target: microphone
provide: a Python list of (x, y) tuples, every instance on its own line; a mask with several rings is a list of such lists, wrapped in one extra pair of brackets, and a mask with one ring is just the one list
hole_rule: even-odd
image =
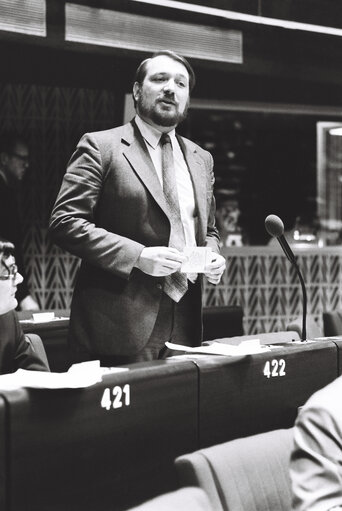
[(301, 340), (304, 341), (306, 340), (306, 326), (307, 304), (307, 297), (305, 285), (304, 280), (301, 273), (294, 255), (284, 236), (284, 225), (282, 221), (278, 216), (271, 214), (266, 217), (265, 222), (265, 227), (267, 231), (272, 237), (276, 237), (284, 252), (286, 256), (293, 266), (299, 278), (301, 285), (303, 297), (303, 306), (302, 329), (302, 333)]

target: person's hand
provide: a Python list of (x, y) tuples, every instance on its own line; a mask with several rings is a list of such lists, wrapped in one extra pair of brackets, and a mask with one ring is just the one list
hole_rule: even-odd
[(167, 276), (179, 270), (183, 262), (187, 261), (187, 257), (174, 248), (157, 246), (158, 247), (145, 247), (142, 251), (139, 258), (134, 266), (136, 267), (145, 273), (152, 276)]
[(215, 285), (219, 283), (223, 273), (226, 267), (226, 261), (224, 257), (219, 254), (212, 252), (212, 259), (210, 263), (206, 266), (204, 274), (209, 282)]
[(36, 311), (40, 310), (40, 308), (38, 304), (31, 295), (27, 295), (24, 299), (21, 300), (19, 304), (20, 310), (25, 311)]

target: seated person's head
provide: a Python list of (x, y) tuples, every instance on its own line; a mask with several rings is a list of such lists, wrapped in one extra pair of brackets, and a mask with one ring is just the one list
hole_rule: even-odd
[(7, 182), (10, 187), (15, 187), (23, 178), (29, 166), (29, 150), (26, 141), (18, 134), (14, 132), (0, 134), (0, 170), (4, 175)]
[(23, 281), (23, 277), (17, 272), (17, 268), (15, 264), (15, 259), (13, 255), (14, 251), (14, 245), (11, 243), (6, 241), (0, 240), (0, 315), (9, 312), (17, 307), (17, 302), (15, 295), (17, 289), (17, 285)]

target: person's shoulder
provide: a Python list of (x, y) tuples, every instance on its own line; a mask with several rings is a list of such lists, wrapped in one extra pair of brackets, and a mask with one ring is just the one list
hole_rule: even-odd
[(199, 155), (205, 162), (210, 164), (211, 161), (212, 163), (212, 156), (210, 152), (202, 148), (201, 146), (187, 138), (182, 136), (179, 136), (180, 141), (184, 144), (187, 149), (188, 150)]
[(131, 122), (117, 127), (99, 131), (85, 133), (81, 139), (78, 145), (84, 145), (92, 147), (97, 147), (101, 152), (115, 149), (120, 147), (122, 141), (128, 140), (132, 140), (134, 137), (134, 130)]
[(209, 155), (210, 153), (199, 145), (191, 140), (183, 136), (178, 135), (180, 136), (179, 137), (186, 146), (190, 149), (204, 155)]
[(15, 335), (19, 327), (19, 323), (16, 311), (12, 310), (8, 312), (0, 315), (0, 324), (1, 342), (3, 342), (5, 338), (9, 337), (10, 338), (15, 337)]
[(85, 137), (95, 138), (98, 141), (104, 141), (113, 140), (113, 138), (116, 138), (121, 137), (123, 132), (124, 132), (127, 125), (120, 125), (122, 126), (114, 127), (109, 129), (91, 132), (85, 133), (84, 136)]
[(321, 389), (315, 392), (309, 399), (303, 407), (302, 412), (310, 411), (314, 409), (323, 409), (330, 413), (337, 414), (342, 418), (342, 400), (337, 397), (342, 395), (342, 376), (339, 376), (329, 384)]

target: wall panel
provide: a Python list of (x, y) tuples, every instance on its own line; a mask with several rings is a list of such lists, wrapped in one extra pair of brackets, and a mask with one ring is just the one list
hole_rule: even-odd
[(81, 136), (84, 132), (110, 128), (121, 123), (121, 119), (116, 119), (116, 97), (113, 91), (104, 90), (3, 83), (0, 86), (0, 133), (6, 130), (17, 130), (27, 138), (31, 150), (30, 167), (20, 192), (20, 207), (23, 219), (24, 235), (23, 245), (30, 288), (42, 308), (53, 308), (60, 309), (69, 306), (77, 264), (77, 259), (63, 252), (52, 244), (47, 235), (47, 229), (50, 213), (61, 183), (66, 167), (67, 162)]

